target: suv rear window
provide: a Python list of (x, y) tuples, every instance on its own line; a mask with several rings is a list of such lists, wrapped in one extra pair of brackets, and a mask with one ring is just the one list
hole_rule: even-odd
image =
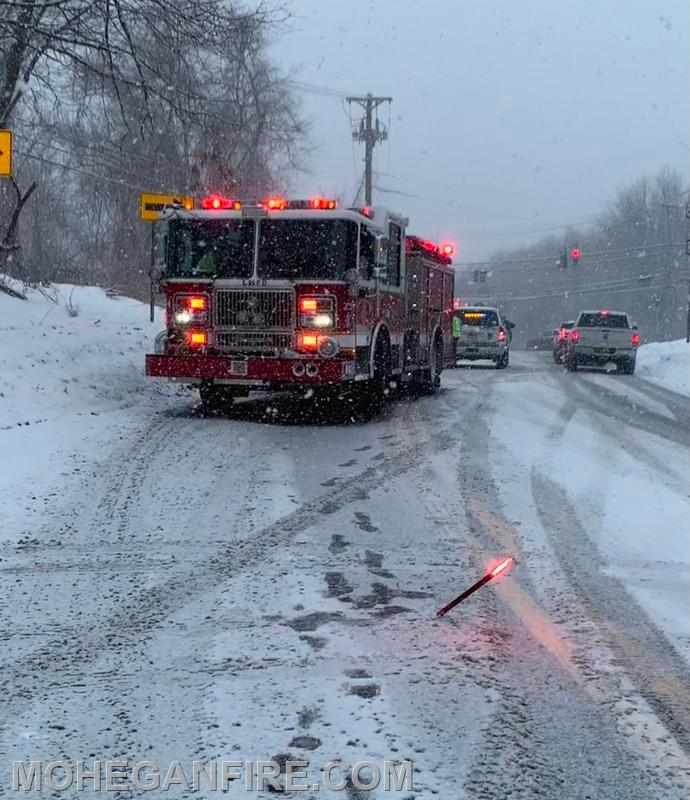
[(600, 313), (585, 313), (580, 316), (578, 327), (605, 328), (629, 328), (627, 316), (624, 314), (604, 314)]
[(460, 316), (462, 325), (482, 327), (495, 327), (499, 324), (497, 315), (495, 311), (487, 309), (488, 310), (460, 310)]

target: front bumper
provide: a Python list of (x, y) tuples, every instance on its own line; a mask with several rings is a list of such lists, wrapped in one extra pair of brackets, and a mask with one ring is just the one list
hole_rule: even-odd
[[(202, 381), (214, 381), (245, 386), (272, 387), (345, 383), (356, 379), (354, 361), (342, 359), (304, 358), (297, 359), (225, 356), (147, 354), (146, 359), (146, 376), (164, 378), (180, 382), (195, 383)], [(293, 369), (296, 364), (303, 365), (305, 372), (296, 376)], [(308, 367), (310, 371), (316, 370), (316, 374), (307, 374)]]

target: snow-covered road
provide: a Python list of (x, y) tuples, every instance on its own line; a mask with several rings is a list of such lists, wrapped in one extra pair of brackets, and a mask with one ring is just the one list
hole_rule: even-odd
[[(225, 416), (203, 418), (193, 395), (149, 391), (111, 408), (3, 431), (5, 459), (17, 459), (17, 474), (6, 473), (4, 491), (25, 491), (4, 523), (0, 559), (0, 792), (7, 797), (11, 759), (169, 761), (271, 758), (288, 754), (310, 760), (310, 780), (327, 761), (413, 760), (415, 788), (393, 796), (423, 798), (581, 798), (680, 800), (690, 793), (690, 548), (688, 544), (688, 459), (690, 401), (635, 377), (563, 372), (542, 354), (514, 354), (510, 370), (462, 369), (444, 373), (444, 388), (436, 397), (396, 402), (375, 420), (350, 425), (297, 412), (283, 401), (249, 400)], [(515, 566), (441, 620), (433, 611), (483, 575), (489, 562), (510, 553)], [(384, 797), (350, 788), (333, 796)], [(328, 796), (323, 789), (301, 797)]]

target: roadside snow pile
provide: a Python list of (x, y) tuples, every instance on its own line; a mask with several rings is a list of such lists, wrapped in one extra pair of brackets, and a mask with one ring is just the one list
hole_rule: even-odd
[(637, 359), (637, 371), (640, 377), (655, 383), (669, 390), (686, 395), (690, 395), (690, 344), (683, 339), (669, 342), (656, 342), (643, 345), (639, 348)]
[(41, 290), (29, 290), (26, 302), (0, 293), (0, 430), (27, 423), (62, 417), (66, 413), (86, 413), (129, 405), (133, 395), (140, 394), (149, 386), (144, 375), (144, 357), (159, 327), (149, 324), (147, 305), (128, 298), (108, 296), (103, 289), (57, 284)]

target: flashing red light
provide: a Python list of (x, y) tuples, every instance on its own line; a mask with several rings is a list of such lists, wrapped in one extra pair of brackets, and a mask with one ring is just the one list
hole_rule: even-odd
[(438, 252), (438, 246), (434, 243), (428, 240), (422, 240), (422, 247), (428, 251), (433, 252)]
[(454, 244), (449, 242), (441, 244), (441, 251), (444, 256), (450, 257), (454, 254), (456, 249)]
[(491, 577), (495, 577), (509, 567), (513, 560), (512, 556), (509, 556), (492, 569), (490, 570), (489, 574)]
[(269, 197), (264, 203), (265, 207), (270, 210), (284, 210), (287, 206), (287, 202), (284, 198), (276, 197)]
[(607, 310), (601, 310), (600, 313), (601, 316), (605, 317), (609, 315), (609, 311)]
[(309, 333), (304, 333), (299, 335), (298, 342), (299, 349), (306, 351), (316, 351), (323, 340), (327, 338), (326, 336)]
[(635, 347), (639, 345), (640, 340), (640, 336), (639, 332), (636, 332), (632, 334), (632, 345)]
[(506, 338), (506, 334), (505, 330), (502, 327), (498, 329), (497, 340), (499, 342), (505, 342)]
[(300, 299), (300, 311), (305, 312), (312, 312), (317, 311), (318, 307), (318, 302), (316, 298), (309, 297), (305, 297)]
[(581, 252), (579, 248), (574, 248), (571, 253), (571, 256), (574, 264), (577, 264), (581, 255)]
[(310, 200), (310, 207), (313, 209), (324, 209), (331, 210), (337, 208), (338, 204), (337, 201), (329, 198), (319, 197), (315, 197)]
[(576, 343), (579, 341), (580, 337), (580, 331), (578, 330), (573, 330), (571, 334), (571, 340)]
[(207, 343), (207, 333), (203, 331), (190, 331), (188, 335), (188, 341), (190, 345), (197, 346), (205, 346)]
[(220, 195), (215, 194), (202, 199), (201, 204), (202, 209), (209, 210), (241, 210), (241, 203), (238, 201), (230, 199)]

